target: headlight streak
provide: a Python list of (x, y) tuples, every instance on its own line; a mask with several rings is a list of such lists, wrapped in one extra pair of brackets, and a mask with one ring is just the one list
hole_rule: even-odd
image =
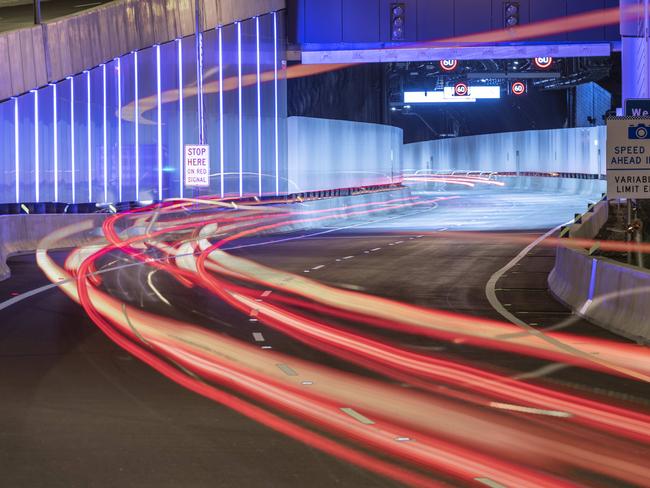
[[(183, 203), (171, 202), (160, 206), (160, 212), (169, 213), (146, 233), (147, 210), (109, 217), (103, 227), (110, 244), (77, 250), (67, 260), (64, 267), (77, 276), (77, 284), (62, 284), (62, 290), (82, 303), (93, 320), (112, 340), (178, 383), (306, 443), (381, 474), (415, 486), (437, 486), (429, 478), (365, 454), (296, 425), (217, 389), (199, 378), (226, 385), (273, 408), (308, 421), (338, 435), (412, 463), (468, 481), (482, 476), (510, 486), (574, 486), (570, 482), (546, 475), (573, 464), (631, 482), (650, 482), (649, 470), (633, 455), (625, 455), (628, 440), (616, 440), (603, 448), (579, 444), (584, 428), (573, 423), (646, 442), (650, 434), (646, 415), (515, 380), (458, 363), (416, 354), (309, 318), (297, 310), (308, 309), (316, 297), (320, 317), (350, 314), (348, 318), (375, 325), (402, 317), (387, 317), (349, 308), (347, 300), (368, 299), (368, 304), (389, 303), (353, 292), (342, 296), (338, 290), (229, 255), (219, 249), (238, 239), (286, 227), (297, 221), (323, 221), (334, 217), (325, 211), (305, 211), (307, 218), (297, 219), (294, 212), (263, 213), (260, 208), (208, 211), (209, 202), (201, 201), (205, 216), (193, 218), (191, 224), (173, 214), (183, 210)], [(248, 351), (249, 366), (230, 364), (211, 351), (220, 344), (236, 341), (130, 307), (100, 291), (94, 262), (117, 251), (154, 269), (148, 275), (160, 269), (187, 286), (199, 286), (214, 293), (219, 285), (219, 296), (241, 311), (257, 310), (258, 320), (308, 344), (385, 374), (393, 370), (425, 390), (439, 380), (453, 387), (453, 392), (436, 386), (423, 393), (401, 390), (386, 397), (378, 393), (367, 400), (358, 396), (375, 382), (348, 376), (338, 390), (327, 389), (327, 383), (336, 383), (335, 373), (290, 357), (276, 358), (278, 363), (291, 365), (297, 372), (309, 371), (310, 391), (286, 384), (290, 377), (260, 366), (268, 351), (257, 357), (258, 347), (234, 344), (239, 351)], [(446, 339), (471, 336), (488, 324), (495, 334), (521, 330), (510, 325), (449, 314), (417, 309), (417, 313), (429, 313), (438, 322), (462, 323), (463, 333), (450, 333)], [(531, 424), (530, 413), (520, 411), (489, 408), (494, 398), (572, 414), (560, 420), (539, 420), (548, 430), (546, 436)], [(471, 425), (482, 420), (506, 438), (515, 439), (509, 448), (490, 447), (489, 435), (480, 440), (439, 430), (447, 423), (458, 431), (461, 424)], [(599, 351), (624, 369), (633, 364), (632, 349), (604, 341), (592, 341)], [(59, 281), (65, 273), (46, 254), (56, 235), (40, 249), (37, 261), (52, 281)], [(376, 422), (370, 427), (338, 412), (338, 404), (353, 406)], [(430, 411), (443, 410), (432, 419), (421, 419), (423, 407), (410, 411), (408, 405), (421, 397), (430, 403)], [(532, 338), (523, 340), (527, 354), (552, 354)], [(396, 398), (396, 394), (405, 403), (403, 414), (381, 404), (380, 398)], [(135, 216), (141, 233), (122, 240), (123, 230)], [(356, 215), (367, 215), (386, 210), (387, 206), (360, 205)], [(396, 208), (410, 208), (430, 202), (413, 200), (391, 203)], [(258, 303), (259, 286), (277, 291)], [(184, 268), (195, 266), (198, 273), (179, 268), (185, 250), (189, 256)], [(358, 381), (366, 385), (346, 393), (344, 385)], [(522, 452), (522, 466), (512, 465), (514, 451)], [(396, 310), (411, 310), (417, 307), (391, 302)], [(582, 364), (595, 369), (607, 369), (606, 365)], [(449, 408), (450, 399), (467, 401)], [(143, 338), (132, 333), (127, 317)], [(564, 340), (573, 340), (573, 335), (557, 335)], [(215, 234), (221, 234), (215, 245), (210, 242)], [(407, 331), (398, 319), (395, 328)], [(545, 447), (536, 453), (535, 443)], [(406, 437), (415, 441), (395, 442)], [(307, 293), (296, 293), (304, 285)], [(151, 251), (163, 256), (151, 258)]]

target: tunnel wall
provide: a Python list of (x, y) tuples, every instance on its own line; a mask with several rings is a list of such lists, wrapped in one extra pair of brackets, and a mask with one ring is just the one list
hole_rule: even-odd
[(605, 174), (606, 126), (559, 129), (488, 134), (464, 137), (434, 140), (404, 145), (403, 158), (405, 171), (428, 169), (436, 171), (447, 170), (472, 170), (510, 172), (556, 173), (574, 173), (600, 175)]
[[(143, 201), (195, 195), (194, 189), (184, 186), (183, 175), (184, 144), (198, 144), (195, 35), (185, 37), (127, 54), (76, 75), (0, 103), (0, 203), (61, 201), (65, 203)], [(286, 193), (286, 98), (284, 12), (274, 12), (202, 32), (204, 66), (203, 73), (206, 143), (210, 145), (210, 188), (201, 189), (201, 194), (228, 196), (276, 195)]]
[(402, 142), (403, 134), (401, 129), (385, 125), (304, 117), (288, 117), (288, 159), (289, 193), (399, 183), (402, 179)]
[[(0, 33), (0, 66), (5, 67), (0, 72), (0, 100), (17, 95), (86, 70), (130, 52), (191, 35), (195, 32), (194, 2), (174, 0), (116, 0), (109, 3), (32, 27)], [(202, 0), (204, 13), (202, 31), (285, 8), (285, 0)]]

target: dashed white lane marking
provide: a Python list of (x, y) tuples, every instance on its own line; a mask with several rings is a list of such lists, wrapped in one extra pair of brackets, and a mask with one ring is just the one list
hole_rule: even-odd
[(490, 487), (491, 488), (506, 488), (505, 486), (489, 478), (483, 477), (476, 477), (478, 478), (474, 478), (474, 480), (479, 482)]
[(301, 384), (306, 386), (313, 385), (314, 383), (314, 382), (309, 380), (305, 380), (301, 382)]
[(354, 258), (354, 256), (353, 255), (349, 256), (343, 257), (344, 260), (346, 260)]
[(375, 252), (381, 250), (381, 247), (376, 248), (372, 249), (371, 248), (370, 252)]
[(311, 270), (305, 270), (302, 272), (307, 273), (311, 272), (309, 271)]
[(317, 270), (321, 269), (325, 267), (325, 265), (319, 265), (314, 267), (313, 266), (312, 270)]
[(397, 245), (400, 244), (405, 242), (403, 241), (396, 241), (395, 244)]
[(262, 346), (261, 345), (261, 349), (272, 349), (272, 346), (266, 345)]
[(289, 366), (285, 364), (277, 364), (276, 366), (281, 370), (288, 376), (298, 376), (298, 373)]
[(398, 442), (407, 442), (412, 440), (411, 438), (407, 437), (400, 436), (395, 438), (395, 440)]
[(348, 407), (341, 408), (341, 412), (342, 411), (356, 420), (362, 423), (367, 425), (371, 425), (375, 422), (371, 420), (366, 417), (353, 409)]
[(264, 297), (268, 297), (272, 292), (271, 290), (267, 290), (263, 292), (261, 296)]
[(570, 413), (561, 411), (540, 409), (536, 408), (522, 406), (503, 403), (495, 402), (490, 402), (490, 406), (494, 408), (511, 411), (541, 415), (565, 418), (573, 416)]
[(263, 342), (266, 340), (261, 332), (253, 332), (252, 334), (255, 341), (259, 342)]

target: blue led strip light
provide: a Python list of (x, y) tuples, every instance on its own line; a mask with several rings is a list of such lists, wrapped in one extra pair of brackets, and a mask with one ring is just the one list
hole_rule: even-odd
[(275, 148), (275, 191), (276, 195), (279, 195), (279, 121), (278, 98), (278, 48), (277, 17), (277, 12), (273, 12), (274, 32), (274, 126)]
[(262, 135), (261, 130), (262, 126), (261, 121), (261, 81), (260, 66), (261, 62), (260, 55), (260, 32), (259, 17), (255, 17), (256, 25), (256, 70), (257, 92), (257, 138), (258, 160), (258, 195), (262, 197)]
[(19, 134), (19, 120), (18, 99), (14, 97), (14, 125), (15, 159), (15, 193), (16, 203), (20, 203), (20, 169), (19, 165), (20, 157)]
[(72, 203), (76, 203), (76, 184), (75, 151), (75, 132), (74, 109), (74, 77), (67, 77), (70, 81), (70, 100), (71, 120), (70, 124), (71, 134), (71, 173), (72, 195)]
[(162, 200), (163, 196), (163, 183), (162, 179), (163, 173), (162, 135), (162, 107), (161, 84), (161, 68), (160, 49), (160, 45), (156, 45), (157, 85), (157, 152), (158, 174), (158, 199)]
[(118, 78), (117, 77), (118, 99), (118, 188), (119, 201), (123, 201), (123, 172), (122, 127), (122, 81), (121, 62), (121, 58), (116, 58)]
[(36, 202), (40, 202), (40, 177), (39, 168), (40, 164), (39, 145), (39, 129), (38, 94), (38, 90), (32, 90), (34, 97), (34, 149), (35, 173), (34, 171), (35, 179), (35, 198)]
[(183, 62), (182, 51), (182, 43), (181, 39), (177, 39), (178, 71), (179, 99), (179, 188), (179, 194), (180, 198), (183, 198), (184, 192), (184, 153), (183, 120), (183, 97), (184, 93), (183, 86), (183, 75), (182, 66)]
[(220, 195), (223, 199), (225, 195), (224, 181), (225, 161), (224, 132), (224, 111), (223, 88), (223, 51), (222, 28), (218, 27), (219, 48), (218, 56), (219, 68), (219, 112), (220, 122), (219, 127), (220, 149), (220, 186), (221, 190)]
[(58, 163), (58, 118), (57, 95), (57, 84), (51, 84), (53, 91), (53, 147), (54, 169), (54, 200), (58, 202), (58, 194), (59, 196), (58, 187), (59, 172)]
[(135, 186), (136, 200), (139, 200), (140, 169), (139, 166), (139, 119), (140, 115), (139, 108), (139, 102), (138, 79), (139, 75), (138, 64), (138, 54), (135, 50), (134, 55), (135, 83), (135, 112), (134, 116), (135, 120)]
[(85, 73), (87, 77), (87, 154), (88, 162), (87, 160), (88, 174), (88, 201), (91, 202), (93, 197), (92, 192), (92, 155), (91, 116), (91, 91), (90, 72), (86, 71)]
[(243, 101), (242, 78), (242, 40), (241, 23), (237, 21), (238, 49), (238, 116), (239, 114), (238, 123), (238, 138), (239, 160), (239, 196), (243, 197), (243, 114), (242, 107)]

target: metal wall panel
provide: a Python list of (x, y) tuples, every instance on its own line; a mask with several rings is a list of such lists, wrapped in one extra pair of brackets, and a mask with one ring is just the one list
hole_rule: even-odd
[(476, 33), (483, 33), (491, 30), (492, 8), (491, 0), (455, 0), (454, 27), (456, 37)]
[(344, 7), (342, 14), (342, 40), (347, 43), (358, 42), (380, 42), (380, 37), (379, 19), (380, 17), (380, 0), (358, 0)]
[(429, 2), (418, 2), (417, 17), (417, 38), (421, 40), (430, 40), (442, 38), (452, 37), (454, 32), (454, 0), (439, 0), (435, 3)]
[[(605, 9), (605, 0), (567, 0), (567, 15), (573, 15), (598, 9)], [(568, 40), (573, 41), (584, 41), (599, 40), (605, 38), (605, 28), (602, 27), (597, 28), (568, 33)]]

